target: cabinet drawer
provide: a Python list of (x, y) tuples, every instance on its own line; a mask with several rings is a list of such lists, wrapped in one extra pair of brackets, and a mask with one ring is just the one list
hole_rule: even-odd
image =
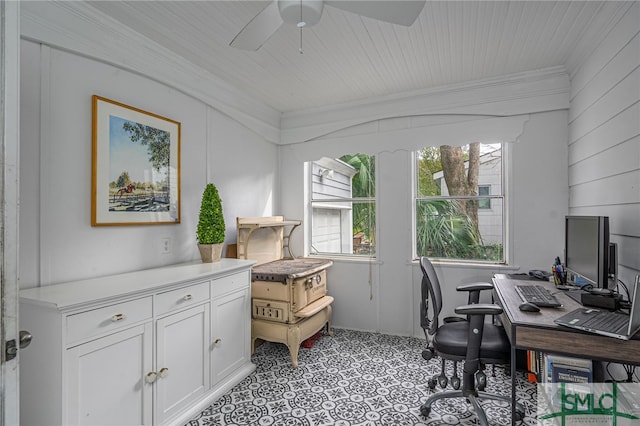
[(209, 297), (209, 281), (173, 290), (163, 293), (157, 295), (156, 300), (156, 314), (158, 315), (177, 309), (190, 306), (202, 302), (208, 301)]
[(250, 279), (249, 272), (243, 272), (216, 279), (212, 282), (213, 284), (212, 288), (213, 296), (214, 297), (228, 293), (237, 290), (249, 287)]
[(75, 342), (87, 338), (122, 328), (135, 323), (152, 317), (152, 297), (144, 298), (120, 303), (68, 316), (67, 319), (67, 336), (68, 342)]

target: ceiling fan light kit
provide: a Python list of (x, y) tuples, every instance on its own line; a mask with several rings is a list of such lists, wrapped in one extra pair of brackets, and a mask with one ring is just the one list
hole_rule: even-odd
[(295, 25), (299, 28), (312, 26), (318, 23), (322, 15), (324, 4), (322, 0), (280, 0), (278, 3), (278, 7), (281, 18), (286, 23)]
[(292, 24), (301, 30), (316, 24), (320, 21), (325, 4), (332, 7), (381, 21), (404, 26), (412, 26), (424, 7), (426, 0), (278, 0), (273, 0), (244, 27), (231, 41), (230, 46), (239, 49), (256, 51), (274, 34), (283, 23)]

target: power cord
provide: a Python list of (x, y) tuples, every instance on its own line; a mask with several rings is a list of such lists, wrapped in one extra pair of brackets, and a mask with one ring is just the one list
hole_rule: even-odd
[(628, 287), (626, 285), (622, 280), (618, 279), (618, 285), (621, 285), (624, 289), (627, 297), (627, 301), (630, 301), (631, 299)]

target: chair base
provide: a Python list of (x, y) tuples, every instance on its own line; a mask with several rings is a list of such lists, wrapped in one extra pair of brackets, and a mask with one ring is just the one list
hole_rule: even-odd
[[(478, 418), (481, 426), (489, 426), (488, 420), (484, 411), (480, 404), (480, 399), (487, 399), (503, 401), (511, 403), (511, 397), (492, 394), (482, 391), (477, 391), (477, 395), (465, 395), (462, 390), (454, 390), (456, 391), (439, 392), (430, 396), (420, 408), (420, 412), (423, 417), (427, 418), (431, 411), (432, 404), (438, 400), (449, 398), (466, 398), (474, 408), (476, 415)], [(516, 402), (516, 420), (521, 420), (524, 416), (524, 408), (521, 404)]]

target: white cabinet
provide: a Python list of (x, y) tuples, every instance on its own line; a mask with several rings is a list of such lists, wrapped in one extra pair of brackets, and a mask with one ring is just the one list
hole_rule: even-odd
[(21, 324), (32, 332), (34, 338), (29, 350), (20, 351), (21, 401), (22, 425), (125, 425), (182, 424), (255, 369), (250, 360), (250, 315), (249, 294), (251, 261), (224, 259), (213, 264), (194, 263), (55, 285), (21, 291)]
[(211, 360), (212, 382), (219, 383), (242, 365), (250, 361), (250, 322), (246, 320), (245, 313), (250, 311), (250, 296), (249, 289), (221, 296), (215, 299), (212, 308), (212, 355)]
[(156, 380), (156, 423), (162, 424), (178, 412), (186, 405), (201, 398), (210, 387), (209, 352), (210, 327), (209, 316), (209, 303), (159, 319), (156, 324), (156, 361), (155, 366)]
[[(150, 424), (152, 417), (152, 392), (151, 385), (145, 382), (144, 377), (152, 369), (152, 360), (150, 348), (152, 343), (152, 328), (149, 322), (68, 349), (65, 356), (66, 364), (65, 369), (68, 373), (68, 401), (66, 405), (68, 422), (72, 424), (82, 425), (103, 424), (104, 418), (115, 424)], [(22, 401), (23, 409), (29, 409), (24, 405), (28, 401)]]

